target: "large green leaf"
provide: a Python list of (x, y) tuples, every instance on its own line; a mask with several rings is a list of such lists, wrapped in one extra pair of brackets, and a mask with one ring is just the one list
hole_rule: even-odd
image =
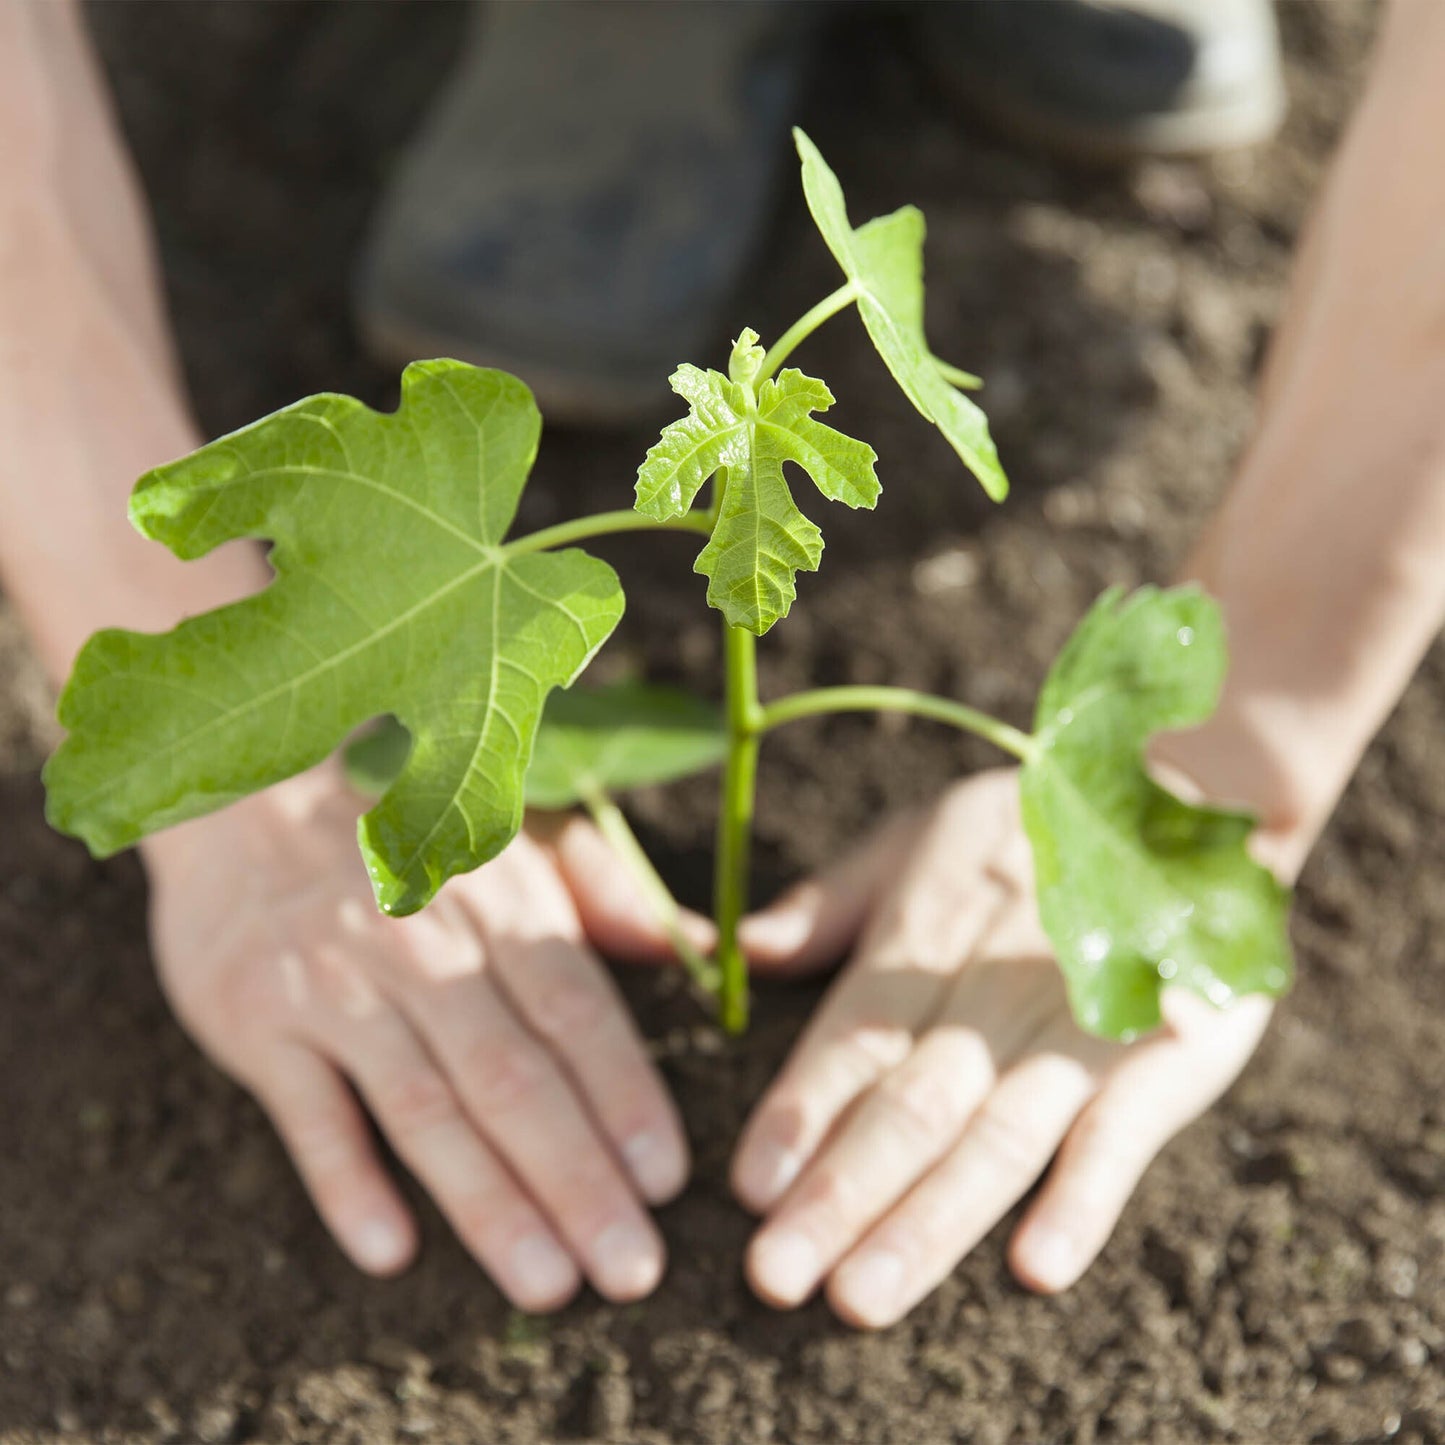
[(994, 500), (1002, 500), (1009, 488), (983, 413), (958, 387), (978, 385), (977, 379), (938, 360), (930, 352), (924, 335), (923, 270), (924, 217), (911, 205), (854, 229), (849, 222), (842, 190), (836, 176), (806, 134), (794, 130), (806, 200), (820, 233), (857, 292), (859, 314), (881, 358), (915, 408), (938, 428)]
[[(544, 809), (562, 809), (639, 786), (670, 782), (720, 765), (727, 752), (727, 734), (721, 713), (714, 705), (680, 689), (627, 680), (605, 688), (578, 687), (550, 694), (537, 733), (525, 784), (526, 805)], [(390, 717), (346, 748), (345, 763), (349, 780), (364, 796), (380, 796), (400, 773), (412, 745), (404, 726)]]
[(717, 475), (723, 490), (717, 525), (694, 569), (710, 578), (708, 600), (733, 624), (760, 635), (788, 611), (795, 594), (795, 572), (816, 569), (824, 546), (818, 528), (796, 507), (783, 473), (783, 462), (793, 461), (809, 475), (823, 496), (854, 508), (875, 506), (879, 493), (873, 449), (813, 419), (813, 413), (828, 410), (835, 401), (824, 383), (791, 368), (753, 388), (762, 357), (756, 334), (748, 329), (734, 345), (728, 376), (684, 364), (671, 377), (672, 388), (689, 403), (689, 415), (669, 425), (644, 460), (637, 480), (637, 510), (660, 521), (685, 514), (708, 479)]
[(473, 868), (500, 852), (521, 824), (524, 778), (543, 701), (551, 688), (571, 682), (615, 627), (624, 604), (613, 570), (580, 550), (545, 553), (504, 541), (536, 452), (541, 421), (527, 388), (510, 376), (445, 360), (408, 366), (399, 411), (384, 416), (343, 395), (311, 397), (143, 477), (132, 498), (131, 517), (140, 530), (188, 560), (236, 537), (269, 538), (275, 579), (263, 592), (154, 636), (106, 630), (85, 644), (59, 707), (69, 735), (46, 770), (51, 821), (102, 855), (313, 766), (369, 717), (394, 714), (415, 740), (403, 771), (357, 829), (380, 907), (398, 915), (422, 907), (450, 875)]
[(1151, 1028), (1160, 1021), (1159, 995), (1167, 984), (1183, 985), (1222, 1006), (1239, 994), (1284, 992), (1293, 972), (1286, 928), (1288, 892), (1247, 854), (1245, 844), (1254, 822), (1248, 815), (1187, 805), (1149, 779), (1142, 756), (1151, 733), (1198, 725), (1214, 710), (1228, 661), (1217, 604), (1196, 589), (1144, 589), (1125, 599), (1117, 588), (1101, 596), (1057, 658), (1037, 704), (1035, 753), (1021, 771), (1023, 819), (1032, 846), (1041, 919), (1058, 953), (1076, 1017), (1087, 1030), (1115, 1038)]
[(549, 698), (526, 781), (526, 801), (533, 807), (557, 809), (636, 787), (673, 781), (721, 765), (727, 750), (727, 734), (722, 715), (714, 705), (680, 689), (626, 681), (604, 689), (575, 688)]

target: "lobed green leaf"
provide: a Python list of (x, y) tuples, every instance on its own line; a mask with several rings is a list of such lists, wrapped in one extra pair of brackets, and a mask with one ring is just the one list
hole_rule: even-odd
[(978, 378), (940, 361), (929, 352), (924, 332), (922, 252), (926, 226), (921, 212), (911, 205), (854, 229), (849, 221), (842, 189), (836, 177), (804, 131), (794, 129), (806, 200), (821, 235), (856, 291), (859, 315), (882, 360), (916, 410), (939, 429), (993, 500), (1003, 500), (1009, 487), (982, 411), (957, 388), (978, 386)]
[(423, 906), (447, 878), (496, 856), (521, 826), (524, 778), (546, 693), (573, 680), (613, 630), (624, 606), (613, 569), (577, 549), (552, 553), (515, 550), (504, 541), (536, 453), (541, 420), (528, 390), (508, 374), (434, 360), (407, 367), (398, 411), (380, 415), (350, 397), (327, 394), (306, 399), (143, 477), (132, 498), (132, 519), (143, 533), (190, 559), (235, 538), (269, 538), (275, 579), (263, 592), (154, 636), (112, 630), (99, 633), (82, 650), (59, 707), (68, 736), (46, 769), (50, 821), (103, 855), (309, 768), (369, 718), (392, 713), (414, 740), (401, 773), (358, 825), (359, 842), (381, 908), (402, 915)]
[(796, 593), (796, 572), (817, 569), (823, 546), (820, 530), (797, 508), (783, 473), (783, 462), (793, 462), (807, 473), (823, 496), (854, 508), (875, 506), (880, 490), (872, 448), (815, 420), (813, 414), (830, 409), (835, 400), (825, 384), (792, 368), (752, 389), (764, 357), (755, 332), (746, 330), (734, 346), (728, 376), (684, 364), (671, 377), (672, 388), (689, 403), (689, 415), (667, 426), (639, 469), (636, 509), (661, 521), (688, 512), (705, 482), (716, 476), (723, 488), (716, 526), (695, 567), (710, 580), (708, 599), (732, 624), (761, 635), (787, 612)]
[(1246, 814), (1186, 804), (1152, 781), (1144, 767), (1144, 748), (1152, 733), (1196, 725), (1211, 715), (1228, 665), (1218, 605), (1197, 589), (1142, 589), (1126, 599), (1117, 588), (1101, 596), (1059, 655), (1041, 693), (1036, 716), (1036, 751), (1020, 773), (1023, 816), (1033, 853), (1041, 919), (1058, 953), (1076, 1017), (1087, 1030), (1110, 1037), (1130, 1036), (1160, 1023), (1160, 993), (1169, 984), (1190, 988), (1220, 1007), (1247, 993), (1281, 994), (1293, 975), (1286, 925), (1289, 892), (1245, 850), (1254, 821)]
[[(525, 784), (526, 805), (543, 809), (562, 809), (637, 787), (674, 781), (721, 765), (727, 750), (727, 733), (720, 709), (703, 699), (677, 688), (627, 681), (597, 690), (579, 686), (550, 694), (537, 733)], [(408, 732), (390, 717), (348, 746), (344, 756), (349, 781), (365, 796), (382, 795), (404, 766), (412, 744)]]
[(630, 681), (599, 689), (578, 688), (553, 694), (547, 705), (525, 786), (528, 806), (557, 809), (637, 787), (674, 781), (721, 765), (727, 752), (727, 733), (721, 713), (715, 705), (681, 689)]

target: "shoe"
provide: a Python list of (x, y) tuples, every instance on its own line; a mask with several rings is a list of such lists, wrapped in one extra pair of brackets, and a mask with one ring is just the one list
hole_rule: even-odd
[(809, 23), (783, 0), (699, 0), (677, 5), (644, 0), (515, 0), (475, 9), (472, 30), (453, 77), (403, 160), (370, 231), (354, 289), (357, 319), (366, 349), (391, 364), (441, 354), (512, 371), (531, 386), (549, 420), (621, 425), (667, 405), (667, 375), (714, 340), (726, 304), (766, 222), (802, 77)]
[(1270, 0), (935, 0), (920, 10), (921, 38), (928, 61), (953, 94), (1013, 135), (1080, 158), (1106, 160), (1199, 154), (1261, 142), (1277, 131), (1286, 109), (1277, 30)]

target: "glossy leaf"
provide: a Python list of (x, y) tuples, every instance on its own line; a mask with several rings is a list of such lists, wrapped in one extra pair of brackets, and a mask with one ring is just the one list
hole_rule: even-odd
[(669, 425), (644, 461), (637, 480), (637, 510), (660, 521), (687, 513), (703, 485), (716, 474), (724, 488), (717, 525), (695, 568), (710, 579), (708, 599), (734, 625), (761, 634), (788, 611), (795, 594), (795, 573), (817, 568), (823, 545), (821, 532), (795, 505), (782, 468), (789, 460), (804, 469), (823, 496), (854, 508), (873, 508), (880, 492), (873, 449), (813, 419), (834, 404), (832, 394), (823, 383), (792, 368), (752, 389), (763, 357), (754, 332), (745, 330), (733, 349), (729, 375), (684, 364), (671, 377), (672, 388), (689, 403), (689, 415)]
[[(579, 687), (550, 694), (537, 734), (524, 786), (527, 806), (545, 809), (563, 809), (640, 786), (670, 782), (721, 765), (727, 750), (726, 728), (720, 711), (708, 702), (679, 689), (630, 681), (599, 689)], [(412, 742), (404, 727), (391, 717), (352, 743), (344, 752), (348, 779), (364, 796), (375, 797), (384, 792), (404, 766)]]
[(1293, 972), (1286, 927), (1288, 892), (1245, 851), (1253, 820), (1245, 814), (1187, 805), (1154, 782), (1144, 769), (1144, 748), (1152, 733), (1197, 725), (1216, 705), (1228, 660), (1217, 604), (1196, 589), (1142, 589), (1127, 599), (1116, 589), (1100, 598), (1057, 658), (1038, 702), (1034, 756), (1021, 769), (1023, 820), (1032, 846), (1040, 913), (1065, 975), (1075, 1015), (1086, 1030), (1110, 1037), (1127, 1036), (1159, 1024), (1161, 991), (1167, 984), (1185, 986), (1222, 1006), (1240, 994), (1284, 992)]
[(135, 489), (130, 512), (139, 530), (188, 560), (236, 537), (269, 538), (275, 579), (264, 591), (157, 636), (106, 630), (82, 650), (59, 708), (69, 735), (47, 768), (50, 820), (106, 855), (160, 828), (214, 809), (318, 763), (363, 722), (386, 713), (398, 717), (415, 740), (402, 772), (357, 829), (380, 907), (398, 915), (422, 907), (450, 875), (479, 866), (502, 849), (521, 825), (524, 777), (546, 694), (575, 678), (619, 621), (624, 599), (612, 568), (581, 551), (540, 552), (504, 541), (536, 452), (541, 419), (525, 386), (501, 372), (436, 360), (406, 368), (399, 411), (380, 415), (349, 396), (311, 397), (145, 476)]
[(525, 785), (528, 805), (554, 810), (637, 787), (674, 781), (721, 765), (727, 750), (727, 736), (722, 715), (714, 705), (680, 689), (629, 681), (603, 689), (575, 688), (549, 698)]
[(800, 130), (794, 130), (806, 200), (819, 231), (855, 289), (860, 317), (881, 358), (915, 408), (939, 429), (993, 500), (1002, 500), (1009, 488), (982, 410), (957, 388), (978, 386), (978, 378), (938, 360), (929, 351), (924, 332), (923, 249), (925, 222), (921, 212), (909, 205), (854, 230), (849, 221), (841, 185), (809, 138)]

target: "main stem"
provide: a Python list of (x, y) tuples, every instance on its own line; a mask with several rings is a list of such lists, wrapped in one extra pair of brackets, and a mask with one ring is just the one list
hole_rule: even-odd
[(755, 637), (744, 629), (724, 625), (726, 707), (729, 748), (723, 776), (715, 859), (714, 911), (718, 930), (719, 1016), (724, 1031), (740, 1035), (747, 1027), (749, 1005), (747, 964), (737, 939), (738, 926), (746, 908), (758, 752), (763, 713), (757, 697)]

